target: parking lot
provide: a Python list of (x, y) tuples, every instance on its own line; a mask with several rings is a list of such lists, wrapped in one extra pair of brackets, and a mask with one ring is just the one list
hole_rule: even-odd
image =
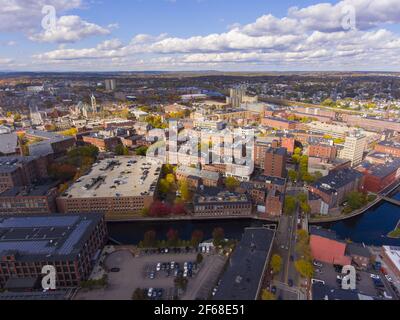
[[(386, 299), (384, 293), (386, 289), (385, 286), (384, 281), (381, 280), (379, 276), (367, 271), (357, 271), (357, 282), (356, 286), (357, 290), (360, 294), (383, 299)], [(341, 272), (339, 268), (335, 269), (334, 265), (319, 262), (315, 262), (321, 266), (314, 265), (315, 273), (313, 278), (325, 282), (325, 285), (339, 289), (341, 288)]]
[(135, 258), (129, 250), (120, 250), (109, 255), (105, 261), (105, 266), (108, 271), (108, 285), (105, 289), (87, 290), (80, 290), (76, 296), (77, 300), (131, 300), (133, 292), (138, 288), (145, 289), (145, 293), (149, 294), (149, 298), (163, 300), (172, 300), (177, 294), (174, 281), (177, 276), (184, 276), (189, 280), (188, 287), (184, 295), (195, 296), (200, 287), (201, 287), (196, 278), (202, 279), (201, 282), (208, 277), (210, 266), (216, 265), (212, 261), (218, 261), (221, 257), (210, 253), (204, 256), (204, 262), (200, 265), (195, 264), (197, 253), (192, 249), (189, 253), (184, 250), (176, 253), (172, 251), (167, 253), (143, 251), (144, 252)]

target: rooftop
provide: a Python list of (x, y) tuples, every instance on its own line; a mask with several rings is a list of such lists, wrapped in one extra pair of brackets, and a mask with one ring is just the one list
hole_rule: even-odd
[(363, 175), (359, 171), (349, 168), (344, 169), (332, 172), (328, 175), (320, 179), (315, 183), (312, 186), (327, 193), (335, 193), (340, 188), (345, 186), (356, 179), (360, 179)]
[(34, 196), (45, 196), (51, 189), (56, 187), (58, 183), (47, 183), (49, 184), (38, 185), (26, 187), (14, 187), (7, 190), (2, 193), (0, 193), (0, 198), (3, 197), (20, 197), (25, 196), (25, 197), (29, 196), (33, 197)]
[(382, 141), (378, 143), (378, 145), (387, 147), (398, 148), (400, 149), (400, 143), (392, 141)]
[(221, 284), (217, 293), (214, 298), (216, 300), (257, 300), (261, 282), (263, 278), (264, 269), (269, 259), (271, 249), (275, 235), (274, 231), (263, 228), (247, 228), (242, 239), (231, 256), (228, 267), (222, 278)]
[(30, 156), (25, 156), (27, 157), (21, 156), (2, 156), (4, 157), (0, 157), (0, 173), (9, 173), (14, 171), (20, 166), (28, 163), (36, 159), (36, 157)]
[(180, 174), (187, 176), (192, 176), (202, 178), (204, 179), (217, 181), (220, 179), (220, 175), (218, 172), (214, 172), (205, 170), (201, 170), (199, 169), (186, 166), (180, 166), (175, 173)]
[(237, 204), (238, 203), (244, 203), (246, 204), (251, 202), (251, 201), (248, 195), (234, 192), (230, 192), (224, 189), (208, 187), (201, 190), (195, 195), (194, 200), (194, 204), (208, 204), (233, 203)]
[(367, 170), (372, 175), (382, 178), (384, 178), (391, 174), (399, 169), (400, 165), (400, 158), (395, 158), (388, 161), (384, 164), (372, 164), (368, 162), (363, 162), (360, 167)]
[(0, 218), (0, 257), (10, 254), (14, 254), (17, 261), (33, 261), (41, 259), (66, 259), (78, 255), (81, 250), (82, 245), (90, 235), (93, 230), (104, 217), (100, 214), (90, 214), (86, 215), (55, 215), (51, 216), (47, 215), (29, 216), (16, 216), (4, 218)]
[(4, 154), (5, 155), (10, 154), (14, 154), (18, 145), (18, 138), (17, 134), (13, 133), (8, 133), (4, 134), (0, 134), (0, 154)]
[(136, 197), (146, 195), (153, 196), (161, 171), (161, 163), (153, 159), (148, 159), (145, 157), (130, 157), (118, 157), (111, 159), (106, 159), (98, 163), (94, 164), (90, 172), (76, 181), (62, 196), (69, 198), (93, 198), (97, 197), (101, 198), (116, 197)]

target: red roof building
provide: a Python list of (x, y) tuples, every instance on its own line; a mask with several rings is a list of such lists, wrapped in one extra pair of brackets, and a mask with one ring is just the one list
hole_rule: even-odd
[(311, 231), (310, 242), (311, 252), (314, 259), (321, 262), (332, 264), (345, 266), (346, 265), (351, 265), (352, 260), (350, 256), (346, 256), (345, 252), (347, 244), (345, 242), (337, 240), (334, 234), (324, 230), (313, 228), (314, 230)]

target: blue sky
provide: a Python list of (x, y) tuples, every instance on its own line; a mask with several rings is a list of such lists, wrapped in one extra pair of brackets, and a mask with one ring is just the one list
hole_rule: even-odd
[[(399, 71), (400, 35), (400, 7), (397, 0), (292, 1), (250, 0), (68, 0), (0, 0), (0, 70), (53, 70), (58, 71), (91, 70), (195, 70), (199, 69), (236, 70), (377, 70)], [(41, 26), (43, 5), (54, 6), (57, 16), (56, 29), (44, 30)], [(349, 24), (353, 20), (349, 8), (354, 11), (354, 27), (343, 30), (343, 20), (349, 14)]]

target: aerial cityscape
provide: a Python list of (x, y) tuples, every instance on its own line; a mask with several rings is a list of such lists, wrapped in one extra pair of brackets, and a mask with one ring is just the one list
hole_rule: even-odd
[(146, 1), (26, 0), (0, 1), (0, 302), (21, 300), (124, 301), (157, 301), (156, 315), (188, 316), (195, 310), (167, 308), (166, 303), (209, 301), (198, 315), (246, 315), (244, 301), (262, 301), (265, 305), (274, 301), (363, 300), (400, 301), (400, 58), (400, 0), (328, 0), (289, 1), (165, 0)]

